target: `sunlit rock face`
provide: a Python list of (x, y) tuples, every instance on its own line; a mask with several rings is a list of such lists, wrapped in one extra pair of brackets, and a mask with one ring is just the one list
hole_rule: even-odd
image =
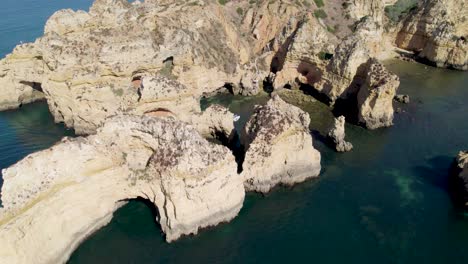
[(17, 164), (3, 171), (4, 182), (1, 196), (3, 207), (0, 211), (0, 259), (5, 263), (64, 263), (78, 245), (88, 236), (111, 220), (113, 213), (129, 199), (141, 197), (154, 204), (158, 212), (157, 219), (168, 242), (187, 234), (196, 234), (199, 229), (230, 220), (236, 216), (242, 205), (245, 194), (242, 177), (237, 174), (237, 165), (230, 151), (225, 147), (208, 142), (190, 125), (173, 119), (144, 116), (121, 116), (109, 119), (95, 135), (84, 138), (65, 139), (51, 148), (28, 156)]
[(242, 175), (244, 176), (246, 190), (261, 192), (265, 193), (271, 190), (271, 188), (280, 184), (287, 185), (291, 185), (319, 175), (321, 167), (320, 162), (320, 153), (312, 146), (312, 137), (309, 130), (310, 118), (308, 114), (300, 109), (283, 101), (279, 96), (275, 95), (266, 105), (257, 107), (253, 115), (247, 124), (243, 133), (243, 138), (246, 149)]
[(344, 115), (334, 119), (334, 123), (332, 127), (330, 129), (327, 135), (331, 141), (332, 141), (335, 146), (336, 151), (341, 152), (347, 152), (352, 150), (353, 146), (350, 142), (345, 141), (345, 119)]
[(371, 60), (370, 63), (366, 79), (357, 96), (358, 108), (359, 112), (358, 117), (360, 122), (366, 127), (370, 129), (374, 129), (382, 127), (387, 127), (393, 124), (394, 111), (393, 106), (393, 99), (395, 96), (400, 83), (398, 76), (388, 71), (382, 64), (375, 60)]
[(403, 21), (399, 32), (396, 39), (396, 45), (402, 48), (416, 52), (418, 57), (429, 61), (433, 63), (438, 67), (448, 67), (463, 70), (468, 70), (468, 19), (466, 18), (468, 11), (468, 5), (466, 1), (462, 0), (426, 0), (421, 2), (416, 10)]
[(214, 1), (199, 1), (195, 3), (166, 1), (149, 1), (129, 3), (125, 0), (96, 0), (89, 12), (66, 10), (57, 11), (47, 22), (43, 36), (32, 43), (20, 45), (0, 63), (0, 83), (2, 87), (0, 98), (0, 110), (9, 109), (45, 97), (56, 120), (76, 129), (79, 134), (93, 134), (106, 118), (133, 107), (140, 96), (135, 88), (139, 86), (138, 77), (162, 75), (175, 80), (189, 89), (186, 93), (197, 99), (204, 93), (210, 93), (229, 83), (242, 88), (241, 94), (251, 95), (259, 92), (264, 79), (268, 74), (272, 58), (282, 44), (277, 40), (290, 17), (305, 11), (290, 3), (272, 1), (249, 7), (244, 16), (240, 16), (229, 8)]

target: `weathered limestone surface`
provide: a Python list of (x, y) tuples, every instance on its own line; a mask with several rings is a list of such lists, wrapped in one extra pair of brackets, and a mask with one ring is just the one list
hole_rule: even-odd
[(110, 119), (95, 135), (86, 138), (66, 139), (49, 149), (30, 155), (15, 165), (3, 171), (2, 203), (4, 207), (0, 211), (0, 263), (64, 263), (78, 245), (88, 236), (111, 220), (113, 212), (129, 199), (142, 197), (154, 203), (159, 213), (158, 221), (169, 242), (185, 234), (196, 234), (200, 228), (231, 220), (240, 211), (245, 195), (242, 177), (237, 174), (237, 165), (230, 151), (225, 147), (210, 143), (200, 136), (194, 128), (182, 122), (169, 119), (141, 116), (121, 116)]
[(41, 76), (43, 73), (44, 64), (40, 59), (40, 53), (30, 44), (26, 44), (21, 46), (16, 47), (13, 54), (11, 54), (4, 59), (0, 61), (0, 85), (1, 89), (0, 98), (0, 111), (5, 110), (18, 108), (20, 105), (36, 101), (44, 98), (44, 95), (39, 84), (42, 80)]
[[(215, 0), (198, 1), (194, 3), (175, 1), (147, 1), (130, 3), (126, 0), (96, 0), (89, 12), (66, 10), (57, 11), (47, 22), (43, 36), (32, 43), (20, 45), (0, 63), (0, 81), (2, 92), (0, 96), (0, 110), (8, 109), (45, 97), (56, 120), (76, 129), (77, 133), (84, 134), (94, 133), (105, 119), (133, 107), (137, 97), (134, 80), (143, 76), (163, 75), (176, 80), (190, 90), (185, 92), (198, 99), (201, 94), (215, 91), (227, 83), (242, 87), (241, 94), (248, 95), (257, 94), (264, 79), (268, 74), (272, 56), (282, 45), (275, 40), (290, 17), (305, 12), (292, 3), (280, 1), (266, 2), (251, 7), (242, 18), (235, 11), (235, 7), (222, 6)], [(32, 82), (43, 90), (43, 94), (32, 89)]]
[(352, 150), (353, 146), (350, 142), (345, 141), (345, 119), (344, 115), (334, 119), (334, 124), (333, 126), (328, 133), (328, 137), (332, 140), (335, 145), (335, 147), (336, 151), (341, 152), (347, 152)]
[(449, 67), (461, 70), (468, 70), (468, 21), (467, 17), (468, 9), (468, 3), (463, 0), (424, 0), (419, 5), (418, 9), (403, 21), (396, 39), (396, 45), (401, 48), (416, 52), (418, 57), (431, 61), (438, 67)]
[(370, 129), (375, 129), (377, 128), (391, 126), (393, 122), (394, 111), (393, 106), (393, 99), (395, 96), (400, 83), (398, 76), (386, 70), (384, 66), (376, 60), (371, 60), (367, 77), (363, 85), (360, 89), (357, 97), (359, 113), (358, 116), (360, 122)]
[(320, 153), (313, 147), (311, 135), (309, 129), (310, 118), (307, 113), (296, 107), (286, 103), (276, 94), (266, 105), (257, 107), (253, 115), (246, 125), (242, 136), (246, 150), (242, 174), (245, 179), (245, 184), (246, 190), (261, 192), (265, 193), (275, 186), (279, 184), (291, 185), (319, 175), (321, 167), (320, 164)]

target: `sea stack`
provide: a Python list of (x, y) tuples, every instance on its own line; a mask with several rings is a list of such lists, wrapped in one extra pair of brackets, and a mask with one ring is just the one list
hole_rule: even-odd
[(352, 150), (353, 146), (350, 142), (345, 141), (345, 119), (344, 115), (334, 119), (334, 124), (333, 126), (328, 133), (328, 136), (335, 146), (336, 151), (341, 152), (348, 152)]
[(319, 175), (321, 168), (320, 163), (321, 155), (313, 146), (312, 141), (312, 137), (309, 130), (310, 118), (308, 114), (300, 109), (283, 101), (278, 95), (274, 95), (264, 106), (256, 106), (254, 113), (244, 129), (242, 136), (246, 151), (242, 174), (245, 179), (245, 186), (247, 191), (255, 191), (265, 193), (269, 191), (278, 184), (291, 185)]

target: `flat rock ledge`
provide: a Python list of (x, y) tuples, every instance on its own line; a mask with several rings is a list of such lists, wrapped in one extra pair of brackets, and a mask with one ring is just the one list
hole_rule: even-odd
[(65, 139), (49, 149), (32, 154), (13, 166), (2, 171), (4, 179), (1, 196), (3, 207), (0, 211), (0, 263), (64, 263), (83, 240), (110, 221), (114, 211), (131, 199), (142, 197), (154, 204), (158, 212), (158, 221), (169, 242), (183, 235), (196, 234), (199, 229), (231, 220), (237, 215), (243, 203), (245, 192), (241, 175), (237, 174), (237, 164), (228, 148), (208, 142), (191, 125), (171, 118), (126, 115), (111, 118), (98, 130), (97, 134), (86, 138)]
[(309, 130), (310, 118), (308, 114), (300, 109), (283, 101), (278, 95), (274, 95), (264, 106), (257, 106), (253, 115), (246, 125), (242, 136), (246, 150), (242, 174), (245, 179), (245, 184), (246, 190), (265, 193), (269, 191), (278, 184), (289, 185), (305, 181), (306, 179), (318, 176), (321, 169), (320, 161), (321, 157), (320, 153), (313, 147), (312, 141), (312, 137)]

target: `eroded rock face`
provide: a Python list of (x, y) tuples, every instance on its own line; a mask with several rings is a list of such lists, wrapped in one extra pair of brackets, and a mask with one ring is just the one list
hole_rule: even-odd
[(397, 1), (393, 0), (388, 1), (386, 0), (352, 0), (348, 2), (348, 6), (347, 8), (351, 17), (357, 20), (359, 20), (364, 17), (369, 16), (373, 18), (376, 22), (382, 23), (384, 19), (384, 8), (386, 4), (391, 4)]
[(312, 139), (309, 129), (310, 120), (309, 115), (300, 109), (284, 102), (279, 96), (275, 95), (265, 106), (257, 106), (253, 115), (246, 125), (242, 137), (246, 150), (242, 174), (245, 179), (245, 183), (246, 190), (261, 192), (265, 193), (275, 186), (279, 184), (291, 185), (319, 175), (321, 167), (320, 164), (320, 153), (312, 146)]
[(350, 142), (345, 141), (345, 119), (344, 115), (334, 119), (334, 124), (333, 126), (328, 133), (328, 137), (332, 140), (335, 145), (335, 147), (336, 151), (341, 152), (347, 152), (352, 150), (353, 146)]
[(418, 57), (425, 59), (432, 62), (438, 67), (449, 67), (461, 70), (468, 70), (468, 19), (465, 17), (468, 12), (468, 5), (466, 1), (462, 0), (425, 0), (420, 3), (418, 9), (407, 17), (403, 22), (396, 39), (396, 45), (401, 48), (416, 52)]
[(40, 58), (40, 53), (30, 44), (25, 44), (15, 48), (14, 53), (9, 55), (4, 59), (0, 61), (0, 85), (1, 89), (0, 98), (0, 111), (5, 110), (18, 108), (20, 105), (36, 101), (45, 98), (40, 85), (42, 79), (43, 69), (44, 65)]
[(360, 122), (370, 129), (375, 129), (377, 128), (391, 126), (393, 122), (394, 111), (393, 106), (393, 99), (399, 86), (399, 78), (394, 74), (385, 69), (385, 68), (382, 64), (375, 60), (371, 60), (369, 64), (369, 70), (367, 74), (367, 77), (357, 96), (358, 106), (359, 112), (358, 117)]
[(468, 209), (468, 151), (461, 151), (457, 156), (454, 165), (452, 169), (452, 175), (451, 175), (453, 194), (456, 203), (457, 203), (461, 206), (466, 210)]
[(196, 129), (200, 133), (204, 136), (213, 138), (230, 139), (234, 136), (235, 131), (234, 124), (234, 114), (225, 107), (217, 104), (209, 106), (203, 113), (191, 116), (191, 122)]
[[(0, 96), (0, 109), (7, 109), (45, 97), (56, 120), (76, 129), (77, 133), (84, 134), (94, 133), (104, 119), (132, 107), (138, 96), (134, 87), (135, 77), (163, 75), (176, 80), (190, 90), (186, 92), (197, 98), (202, 94), (212, 92), (229, 83), (242, 87), (242, 94), (251, 95), (259, 92), (263, 80), (268, 74), (272, 56), (281, 46), (277, 40), (289, 18), (303, 11), (294, 4), (280, 1), (266, 1), (250, 7), (242, 18), (235, 11), (235, 7), (222, 6), (216, 1), (177, 2), (171, 1), (147, 1), (130, 3), (126, 0), (96, 0), (89, 12), (66, 10), (57, 11), (47, 22), (43, 36), (32, 43), (18, 46), (8, 57), (0, 62), (0, 83), (3, 87)], [(37, 92), (24, 83), (37, 83), (45, 93)]]
[(3, 171), (4, 182), (1, 197), (4, 208), (0, 209), (0, 259), (6, 263), (63, 263), (78, 245), (88, 236), (111, 220), (113, 212), (129, 199), (140, 197), (147, 199), (155, 205), (159, 214), (158, 221), (169, 242), (185, 234), (196, 234), (200, 228), (231, 220), (240, 210), (245, 194), (242, 177), (237, 174), (237, 165), (230, 151), (225, 147), (208, 142), (192, 127), (180, 121), (144, 116), (120, 116), (110, 119), (95, 135), (84, 138), (66, 139), (49, 149), (30, 155), (15, 165)]

